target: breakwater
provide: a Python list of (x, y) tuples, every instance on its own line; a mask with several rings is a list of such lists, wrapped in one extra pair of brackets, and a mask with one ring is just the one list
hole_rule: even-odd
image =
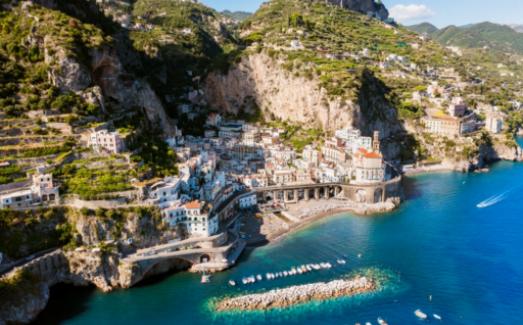
[(218, 302), (214, 308), (218, 311), (243, 310), (266, 310), (274, 308), (285, 308), (313, 301), (319, 301), (334, 298), (351, 296), (359, 294), (372, 292), (378, 290), (378, 283), (372, 278), (365, 276), (358, 275), (348, 279), (340, 279), (327, 282), (320, 282), (273, 290), (263, 293), (250, 294), (231, 298), (226, 298)]

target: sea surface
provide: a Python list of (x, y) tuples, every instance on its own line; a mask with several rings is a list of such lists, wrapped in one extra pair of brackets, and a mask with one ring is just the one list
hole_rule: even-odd
[[(322, 220), (301, 231), (289, 235), (282, 241), (245, 253), (237, 266), (226, 272), (214, 276), (211, 284), (200, 284), (200, 276), (187, 273), (177, 273), (129, 290), (106, 294), (90, 289), (54, 289), (50, 305), (37, 323), (48, 324), (286, 324), (350, 324), (370, 322), (376, 325), (379, 315), (391, 324), (521, 324), (523, 320), (523, 164), (502, 162), (494, 165), (490, 173), (480, 174), (442, 173), (413, 177), (405, 181), (407, 201), (396, 212), (376, 217), (360, 217), (349, 214), (336, 215)], [(395, 275), (396, 279), (387, 289), (377, 294), (310, 304), (282, 311), (219, 314), (212, 311), (209, 301), (220, 297), (337, 278), (359, 269), (373, 267)], [(336, 265), (332, 269), (299, 276), (232, 288), (226, 283), (231, 279), (239, 280), (248, 275), (284, 270), (294, 265), (329, 261), (335, 265), (337, 258), (346, 258), (347, 265)], [(429, 320), (419, 321), (413, 312), (419, 308), (429, 315)], [(431, 317), (434, 312), (442, 317), (441, 322)]]

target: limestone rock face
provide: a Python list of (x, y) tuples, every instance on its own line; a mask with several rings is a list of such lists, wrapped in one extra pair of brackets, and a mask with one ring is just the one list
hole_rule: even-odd
[(91, 83), (90, 73), (87, 67), (71, 57), (64, 48), (57, 47), (49, 36), (44, 37), (44, 55), (45, 63), (49, 65), (48, 77), (51, 83), (63, 91), (71, 91), (75, 92), (80, 91), (88, 87)]
[(256, 106), (262, 110), (265, 116), (269, 116), (297, 123), (304, 124), (308, 127), (316, 127), (333, 130), (352, 126), (355, 108), (353, 102), (344, 102), (339, 99), (330, 99), (327, 95), (325, 90), (321, 89), (317, 81), (294, 76), (283, 68), (264, 53), (249, 56), (245, 58), (225, 75), (213, 73), (207, 78), (205, 89), (207, 100), (214, 107), (228, 113), (236, 114), (240, 111), (252, 112)]
[(91, 66), (94, 82), (102, 89), (104, 96), (117, 100), (121, 107), (128, 109), (133, 108), (142, 108), (150, 121), (158, 122), (166, 134), (173, 134), (175, 129), (175, 123), (169, 119), (160, 100), (147, 81), (136, 78), (125, 70), (121, 62), (115, 49), (108, 47), (103, 48), (90, 51), (91, 61)]
[(383, 144), (382, 149), (387, 159), (392, 160), (396, 159), (402, 150), (398, 144), (406, 131), (398, 118), (396, 109), (386, 98), (388, 88), (370, 72), (364, 72), (361, 78), (362, 84), (357, 102), (343, 100), (338, 97), (328, 96), (326, 90), (321, 87), (318, 80), (299, 77), (281, 67), (281, 63), (262, 52), (245, 57), (225, 75), (215, 73), (209, 74), (204, 87), (208, 102), (215, 108), (225, 113), (236, 114), (241, 111), (251, 113), (257, 106), (266, 118), (275, 118), (303, 125), (309, 128), (320, 128), (329, 131), (350, 127), (360, 129), (364, 135), (371, 136), (374, 131), (379, 131)]
[(365, 14), (371, 13), (382, 20), (389, 18), (389, 13), (385, 6), (380, 1), (372, 0), (317, 0), (319, 1), (323, 1), (331, 3), (331, 4), (338, 5), (346, 9), (356, 11)]

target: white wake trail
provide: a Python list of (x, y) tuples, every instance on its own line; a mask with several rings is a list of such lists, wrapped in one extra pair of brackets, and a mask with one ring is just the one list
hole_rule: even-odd
[(477, 208), (483, 209), (494, 205), (506, 199), (507, 195), (510, 191), (507, 191), (503, 193), (498, 195), (493, 196), (477, 204)]

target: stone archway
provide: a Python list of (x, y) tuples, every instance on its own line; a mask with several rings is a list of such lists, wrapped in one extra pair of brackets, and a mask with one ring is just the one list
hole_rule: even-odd
[(209, 255), (205, 254), (201, 256), (200, 259), (200, 263), (206, 263), (210, 261), (211, 259)]
[(367, 201), (367, 193), (365, 189), (358, 189), (355, 194), (356, 200), (359, 203), (366, 203)]
[(375, 190), (374, 195), (374, 203), (377, 203), (382, 202), (383, 193), (383, 189), (379, 188)]

